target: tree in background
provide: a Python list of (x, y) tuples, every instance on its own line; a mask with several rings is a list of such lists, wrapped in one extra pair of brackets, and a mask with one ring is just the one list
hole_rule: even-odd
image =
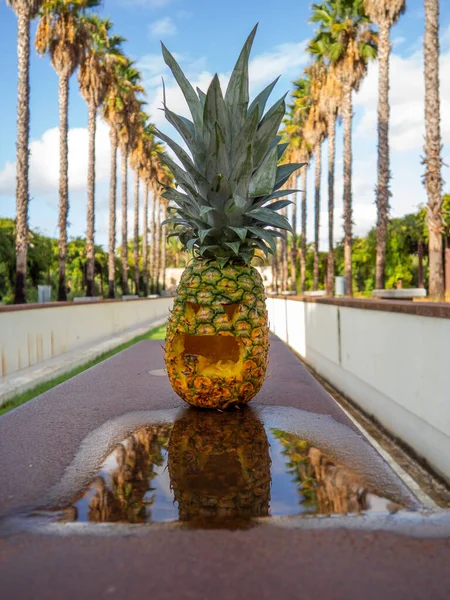
[(389, 63), (391, 47), (390, 40), (390, 29), (396, 22), (405, 9), (405, 0), (364, 0), (364, 8), (371, 21), (378, 26), (378, 62), (379, 66), (378, 89), (378, 170), (376, 192), (377, 216), (377, 243), (376, 266), (376, 288), (381, 289), (385, 287), (385, 262), (387, 229), (389, 213), (389, 199), (391, 194), (389, 188), (390, 175), (389, 130), (390, 107), (389, 102)]
[(309, 81), (309, 92), (312, 98), (312, 102), (304, 128), (304, 134), (307, 140), (313, 149), (315, 168), (315, 194), (314, 211), (315, 215), (314, 224), (314, 255), (313, 278), (313, 290), (318, 290), (319, 282), (319, 244), (320, 222), (321, 194), (322, 143), (325, 139), (327, 130), (326, 115), (322, 112), (320, 104), (320, 98), (326, 77), (325, 67), (323, 61), (317, 60), (309, 67), (305, 69), (304, 73)]
[(99, 18), (96, 14), (86, 18), (87, 34), (86, 51), (81, 61), (78, 76), (80, 90), (88, 105), (88, 135), (89, 139), (88, 162), (87, 226), (86, 238), (87, 242), (86, 291), (86, 296), (95, 296), (94, 280), (95, 272), (95, 179), (95, 144), (97, 112), (104, 101), (111, 83), (113, 66), (114, 62), (123, 59), (120, 48), (124, 38), (109, 35), (112, 25), (111, 20)]
[(99, 0), (45, 0), (41, 8), (35, 43), (37, 51), (42, 55), (49, 54), (53, 66), (59, 77), (60, 157), (59, 196), (59, 281), (58, 300), (63, 301), (67, 300), (66, 279), (67, 237), (67, 223), (69, 208), (68, 156), (68, 126), (69, 82), (70, 78), (82, 60), (86, 51), (88, 36), (86, 9), (95, 7), (99, 5)]
[(425, 0), (424, 70), (425, 80), (425, 155), (423, 162), (426, 168), (424, 180), (428, 197), (427, 210), (427, 220), (429, 235), (429, 257), (430, 265), (429, 294), (432, 300), (444, 301), (443, 234), (444, 226), (442, 212), (442, 180), (441, 169), (442, 165), (441, 150), (442, 145), (440, 129), (439, 65), (439, 0)]
[[(312, 149), (305, 136), (304, 129), (313, 100), (310, 91), (310, 85), (308, 80), (304, 77), (294, 81), (293, 104), (289, 106), (289, 112), (284, 122), (285, 124), (284, 134), (292, 147), (298, 152), (298, 162), (309, 162)], [(302, 168), (301, 173), (301, 238), (300, 261), (300, 291), (305, 292), (306, 272), (307, 232), (307, 168)], [(296, 243), (294, 246), (296, 258)]]
[(334, 70), (335, 75), (342, 86), (342, 110), (344, 130), (344, 188), (343, 193), (344, 215), (344, 243), (346, 290), (347, 295), (352, 295), (352, 194), (352, 125), (353, 111), (352, 92), (357, 90), (366, 73), (369, 60), (376, 58), (376, 35), (370, 27), (368, 18), (364, 11), (363, 0), (328, 0), (321, 4), (313, 4), (312, 22), (319, 23), (319, 28), (313, 41), (322, 45), (324, 55)]
[(17, 43), (18, 65), (17, 136), (16, 171), (16, 217), (15, 238), (16, 258), (15, 303), (20, 304), (26, 302), (27, 258), (28, 240), (28, 215), (29, 193), (29, 136), (30, 114), (30, 89), (29, 76), (30, 54), (30, 22), (37, 14), (43, 0), (6, 0), (7, 4), (16, 12), (18, 20)]

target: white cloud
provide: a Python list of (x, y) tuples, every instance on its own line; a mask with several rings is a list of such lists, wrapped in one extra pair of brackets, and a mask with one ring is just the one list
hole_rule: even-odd
[(394, 46), (398, 46), (405, 43), (406, 42), (406, 38), (401, 36), (398, 36), (392, 39), (392, 45)]
[(286, 76), (298, 76), (300, 72), (300, 68), (307, 63), (308, 57), (305, 50), (306, 46), (306, 41), (295, 43), (287, 43), (276, 46), (273, 51), (260, 54), (256, 56), (250, 61), (249, 68), (251, 86), (259, 88), (264, 84), (267, 84), (276, 77), (282, 74)]
[[(390, 102), (391, 108), (390, 131), (390, 143), (393, 151), (419, 150), (423, 147), (425, 130), (424, 123), (424, 93), (423, 58), (421, 54), (416, 53), (406, 58), (401, 57), (395, 54), (391, 54), (390, 73)], [(378, 91), (378, 67), (376, 63), (372, 63), (369, 68), (368, 74), (361, 87), (359, 93), (355, 95), (355, 106), (360, 107), (361, 113), (361, 119), (355, 133), (360, 138), (376, 140), (377, 109)], [(450, 71), (450, 53), (441, 54), (440, 69), (441, 76), (440, 83), (441, 109), (441, 131), (443, 143), (450, 143), (450, 79), (443, 75)]]
[[(52, 193), (58, 191), (59, 169), (59, 131), (57, 127), (46, 131), (38, 140), (32, 140), (30, 144), (30, 185), (31, 195)], [(69, 129), (69, 188), (71, 192), (86, 189), (88, 160), (88, 132), (86, 128)], [(97, 182), (106, 181), (109, 176), (110, 148), (109, 137), (109, 127), (99, 119), (97, 128), (96, 143), (96, 176)], [(8, 162), (0, 173), (0, 194), (11, 195), (15, 194), (15, 163)], [(54, 194), (55, 202), (58, 194)]]
[(171, 4), (174, 0), (123, 0), (122, 4), (128, 4), (126, 5), (132, 4), (140, 6), (147, 8), (162, 8), (167, 6)]
[(166, 17), (149, 24), (149, 31), (152, 37), (176, 35), (177, 28), (172, 18), (170, 17)]

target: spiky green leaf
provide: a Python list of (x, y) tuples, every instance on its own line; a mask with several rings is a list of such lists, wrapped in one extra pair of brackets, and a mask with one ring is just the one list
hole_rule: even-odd
[(163, 43), (161, 43), (164, 60), (169, 67), (185, 98), (191, 113), (195, 125), (198, 131), (201, 131), (202, 123), (202, 108), (201, 103), (194, 89), (186, 77), (175, 59), (165, 46)]
[(229, 229), (236, 233), (243, 243), (245, 241), (247, 234), (247, 228), (243, 227), (240, 227), (228, 226), (228, 230)]
[(287, 218), (281, 215), (266, 208), (258, 208), (249, 211), (245, 214), (252, 217), (258, 221), (264, 224), (270, 225), (281, 229), (290, 231), (292, 233), (292, 228)]
[(235, 255), (239, 255), (240, 243), (240, 242), (235, 241), (237, 242), (224, 242), (225, 245), (232, 249)]
[(232, 73), (226, 90), (225, 99), (228, 108), (232, 133), (232, 138), (236, 137), (243, 125), (247, 116), (249, 97), (248, 63), (251, 50), (257, 27), (256, 25), (248, 37), (242, 49)]
[(285, 95), (281, 99), (276, 102), (264, 117), (259, 126), (255, 135), (253, 155), (253, 160), (254, 168), (257, 168), (261, 164), (272, 145), (275, 137), (285, 113)]
[(271, 83), (258, 94), (251, 104), (248, 110), (248, 114), (250, 115), (257, 105), (259, 109), (259, 114), (261, 117), (263, 116), (266, 104), (269, 97), (280, 77), (279, 76)]
[(276, 250), (276, 244), (271, 231), (268, 230), (261, 227), (252, 226), (247, 228), (256, 238), (260, 238), (264, 240), (275, 253)]
[(264, 160), (258, 169), (253, 175), (250, 181), (248, 193), (250, 197), (257, 197), (269, 194), (273, 189), (277, 171), (277, 165), (278, 159), (276, 146), (267, 154)]
[(282, 187), (293, 173), (301, 167), (306, 165), (308, 163), (292, 163), (290, 164), (284, 164), (278, 167), (277, 169), (276, 182), (275, 180), (274, 191), (275, 191)]

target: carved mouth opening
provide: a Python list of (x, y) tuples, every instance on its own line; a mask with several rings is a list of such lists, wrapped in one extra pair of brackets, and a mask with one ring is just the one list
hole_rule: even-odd
[(239, 373), (242, 361), (243, 349), (239, 341), (233, 335), (209, 335), (201, 336), (195, 335), (181, 334), (176, 336), (175, 345), (179, 357), (178, 362), (181, 371), (186, 375), (218, 375), (228, 377)]
[(185, 334), (184, 339), (184, 355), (192, 355), (204, 357), (212, 362), (225, 361), (238, 362), (240, 355), (240, 349), (235, 337), (231, 336), (220, 336), (216, 335), (204, 336), (189, 335)]

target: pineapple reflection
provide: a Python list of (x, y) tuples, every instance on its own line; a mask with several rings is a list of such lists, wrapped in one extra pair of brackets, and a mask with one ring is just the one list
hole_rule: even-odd
[(276, 429), (270, 430), (283, 448), (282, 453), (287, 459), (286, 465), (296, 485), (303, 511), (319, 514), (335, 514), (358, 513), (369, 509), (368, 492), (360, 478), (346, 467), (339, 464), (319, 449), (310, 445), (306, 440), (302, 440), (299, 436)]
[(202, 526), (245, 522), (245, 526), (258, 517), (304, 514), (342, 514), (397, 509), (391, 502), (366, 487), (362, 479), (347, 467), (297, 435), (273, 428), (266, 429), (252, 408), (220, 413), (188, 408), (173, 425), (165, 424), (141, 427), (120, 443), (106, 460), (84, 496), (65, 512), (66, 518), (99, 522), (124, 522), (133, 523), (175, 521), (189, 522)]
[(171, 425), (141, 427), (118, 445), (111, 457), (118, 467), (112, 469), (107, 477), (101, 475), (97, 476), (91, 487), (93, 494), (89, 502), (88, 517), (89, 521), (100, 522), (124, 521), (131, 523), (145, 522), (151, 520), (151, 507), (155, 500), (154, 488), (152, 482), (156, 475), (155, 467), (162, 466), (164, 462), (164, 451), (167, 446)]
[(189, 408), (174, 425), (170, 436), (168, 458), (170, 479), (175, 498), (178, 503), (179, 519), (184, 521), (212, 519), (217, 521), (236, 518), (245, 519), (269, 515), (271, 477), (270, 468), (269, 444), (263, 425), (250, 408), (223, 413), (212, 413)]

